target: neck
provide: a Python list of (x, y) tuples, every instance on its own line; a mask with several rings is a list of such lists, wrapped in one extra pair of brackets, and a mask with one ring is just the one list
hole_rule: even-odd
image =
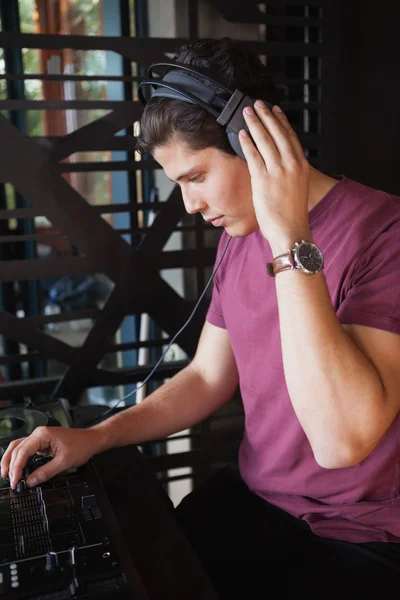
[(309, 211), (316, 206), (323, 197), (338, 183), (337, 179), (330, 177), (326, 175), (314, 168), (310, 167), (309, 195), (308, 205), (309, 207)]

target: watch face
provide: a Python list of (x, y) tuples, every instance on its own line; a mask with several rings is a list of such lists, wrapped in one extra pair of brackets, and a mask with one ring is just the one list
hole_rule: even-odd
[(304, 242), (298, 249), (298, 259), (302, 267), (308, 271), (308, 272), (315, 273), (319, 272), (323, 266), (323, 257), (321, 252), (317, 246), (309, 242)]

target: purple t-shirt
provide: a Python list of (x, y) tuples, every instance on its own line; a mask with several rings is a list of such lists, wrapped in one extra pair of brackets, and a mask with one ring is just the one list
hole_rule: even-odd
[[(275, 280), (266, 273), (266, 263), (272, 259), (270, 246), (259, 230), (249, 236), (233, 239), (215, 277), (213, 295), (207, 318), (213, 325), (227, 329), (237, 363), (245, 415), (245, 430), (239, 453), (240, 474), (251, 490), (271, 503), (307, 522), (317, 535), (354, 542), (389, 541), (400, 542), (400, 414), (396, 418), (373, 452), (360, 463), (349, 468), (323, 469), (315, 461), (310, 444), (292, 407), (284, 376)], [(323, 251), (325, 263), (324, 270), (332, 302), (340, 323), (368, 326), (400, 334), (400, 198), (362, 185), (342, 176), (338, 183), (309, 213), (310, 225), (314, 241)], [(228, 236), (224, 230), (221, 237), (217, 259), (225, 246)], [(284, 273), (279, 277), (291, 276)]]

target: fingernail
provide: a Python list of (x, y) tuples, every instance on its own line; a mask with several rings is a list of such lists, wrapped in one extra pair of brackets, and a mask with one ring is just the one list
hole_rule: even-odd
[(277, 105), (273, 105), (275, 106), (273, 108), (275, 112), (281, 113), (283, 112), (281, 108)]
[(27, 479), (26, 483), (28, 487), (33, 487), (37, 485), (38, 483), (38, 482), (37, 478), (33, 477), (31, 477)]
[(244, 109), (244, 110), (246, 114), (250, 115), (254, 114), (254, 112), (252, 108), (248, 106)]
[(255, 106), (257, 106), (259, 108), (264, 108), (266, 106), (264, 102), (262, 100), (258, 100), (255, 102)]
[(242, 137), (249, 137), (249, 136), (246, 130), (245, 129), (241, 129), (239, 133)]

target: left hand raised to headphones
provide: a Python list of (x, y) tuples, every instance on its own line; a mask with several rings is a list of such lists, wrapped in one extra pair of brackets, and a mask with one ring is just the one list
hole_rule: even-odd
[(274, 254), (285, 251), (294, 239), (307, 239), (311, 237), (308, 218), (309, 164), (299, 140), (280, 107), (274, 106), (272, 111), (259, 99), (254, 105), (254, 110), (250, 107), (244, 108), (243, 115), (252, 137), (242, 128), (239, 136), (243, 152), (247, 161), (250, 172), (255, 212), (261, 231), (270, 244)]

